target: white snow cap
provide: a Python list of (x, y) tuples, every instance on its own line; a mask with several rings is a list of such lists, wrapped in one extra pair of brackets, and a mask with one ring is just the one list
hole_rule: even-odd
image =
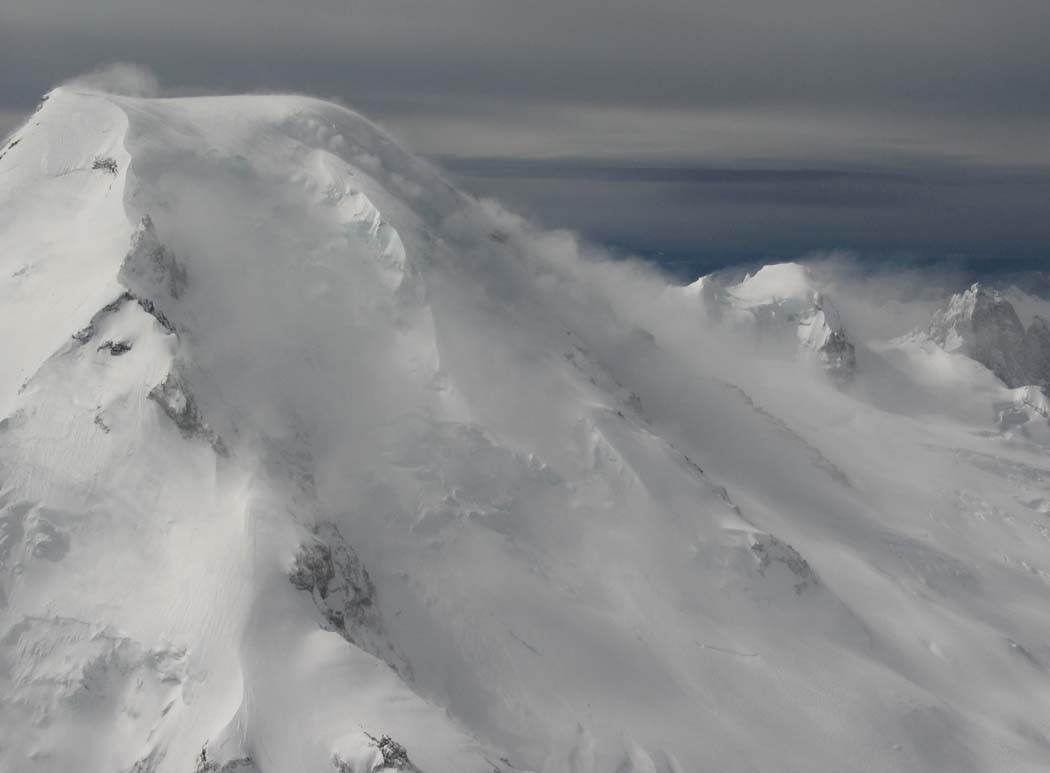
[(735, 285), (710, 278), (684, 289), (641, 267), (612, 261), (571, 233), (551, 233), (459, 192), (355, 112), (306, 97), (264, 96), (152, 99), (140, 89), (76, 83), (57, 89), (0, 155), (0, 328), (7, 334), (0, 364), (0, 770), (26, 772), (242, 773), (738, 771), (1045, 771), (1050, 763), (1046, 733), (1050, 482), (1043, 392), (1009, 390), (976, 361), (929, 346), (851, 340), (829, 296), (798, 263), (768, 266)]

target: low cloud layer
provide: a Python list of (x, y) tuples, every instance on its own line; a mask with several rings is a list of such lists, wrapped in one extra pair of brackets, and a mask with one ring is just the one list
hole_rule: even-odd
[(64, 84), (71, 88), (104, 92), (126, 96), (147, 98), (160, 95), (160, 81), (154, 73), (145, 67), (130, 63), (118, 62), (102, 66), (84, 74), (76, 76)]
[(716, 166), (699, 165), (684, 159), (680, 164), (622, 163), (580, 158), (548, 160), (445, 158), (443, 162), (467, 188), (493, 196), (550, 224), (577, 228), (626, 250), (652, 254), (679, 267), (684, 276), (740, 260), (802, 257), (812, 252), (847, 248), (868, 258), (962, 259), (1003, 267), (1039, 267), (1050, 246), (1050, 173), (1040, 170), (916, 161), (906, 166), (809, 166), (787, 162), (762, 168), (745, 159)]
[(1043, 0), (1008, 0), (993, 9), (976, 0), (950, 4), (896, 0), (878, 4), (816, 0), (795, 3), (664, 0), (647, 6), (622, 0), (512, 3), (459, 0), (344, 3), (315, 0), (296, 5), (270, 0), (145, 5), (127, 0), (45, 0), (0, 11), (0, 66), (9, 74), (0, 87), (0, 130), (54, 84), (86, 70), (126, 93), (149, 93), (156, 85), (134, 68), (96, 70), (114, 60), (139, 62), (160, 73), (169, 92), (293, 90), (339, 99), (378, 119), (417, 151), (441, 158), (467, 187), (597, 238), (650, 254), (696, 255), (704, 259), (796, 255), (839, 246), (873, 254), (969, 255), (982, 259), (1030, 259), (1050, 252), (1050, 163), (1044, 133), (1050, 114), (1050, 48), (1044, 44), (1050, 8)]

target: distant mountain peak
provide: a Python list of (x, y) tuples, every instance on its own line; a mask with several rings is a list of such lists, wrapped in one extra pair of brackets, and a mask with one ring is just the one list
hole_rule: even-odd
[(935, 313), (924, 335), (946, 351), (965, 355), (983, 364), (1010, 388), (1030, 385), (1045, 386), (1050, 383), (1050, 328), (1042, 317), (1036, 317), (1026, 330), (1014, 307), (1000, 291), (975, 282), (967, 290), (953, 295), (946, 305)]
[[(983, 367), (931, 345), (883, 353), (873, 344), (851, 390), (827, 379), (854, 375), (854, 349), (836, 305), (804, 264), (769, 265), (737, 283), (710, 277), (686, 288), (595, 254), (574, 236), (548, 231), (461, 193), (355, 112), (305, 97), (269, 95), (151, 99), (58, 88), (0, 159), (0, 381), (0, 770), (33, 773), (261, 773), (731, 771), (1047, 771), (1050, 761), (1044, 727), (1050, 618), (1043, 614), (1050, 575), (1047, 399), (1041, 389), (1004, 390)], [(1050, 326), (1038, 316), (1021, 333), (1007, 303), (978, 287), (951, 301), (930, 335), (984, 353), (1009, 339), (1028, 369), (1050, 348)]]
[(723, 285), (709, 277), (703, 277), (684, 289), (698, 298), (708, 319), (716, 323), (724, 323), (763, 344), (780, 342), (780, 348), (787, 354), (816, 362), (839, 383), (846, 383), (854, 378), (856, 367), (855, 346), (849, 339), (839, 314), (832, 301), (818, 287), (806, 265), (794, 262), (765, 265), (736, 284)]

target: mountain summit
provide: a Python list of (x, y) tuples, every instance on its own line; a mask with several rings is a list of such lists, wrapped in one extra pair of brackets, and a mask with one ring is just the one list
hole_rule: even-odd
[[(1045, 417), (1029, 412), (996, 424), (996, 409), (1018, 397), (976, 362), (933, 347), (883, 346), (851, 336), (802, 266), (767, 267), (740, 283), (669, 287), (667, 279), (464, 195), (357, 113), (312, 98), (268, 95), (148, 100), (65, 87), (55, 90), (0, 154), (0, 321), (7, 345), (0, 361), (0, 769), (28, 773), (364, 773), (399, 770), (439, 773), (678, 773), (684, 771), (1044, 771), (1050, 763), (1047, 680), (1050, 667), (1050, 475)], [(938, 323), (945, 342), (975, 340), (973, 354), (1008, 370), (1043, 327), (1021, 333), (1005, 307), (976, 290)], [(1009, 359), (989, 359), (1008, 340)]]
[(853, 379), (856, 366), (855, 346), (849, 340), (834, 304), (816, 286), (805, 266), (797, 263), (782, 263), (764, 266), (753, 274), (749, 274), (739, 283), (724, 285), (703, 277), (684, 289), (685, 295), (694, 295), (699, 298), (708, 319), (723, 324), (751, 339), (761, 349), (779, 349), (781, 353), (816, 362), (835, 379), (844, 384)]
[(1050, 327), (1043, 317), (1035, 316), (1026, 330), (1012, 304), (997, 291), (975, 283), (965, 292), (954, 295), (945, 307), (935, 314), (926, 333), (929, 338), (947, 351), (962, 353), (982, 363), (1011, 388), (1029, 385), (1050, 386)]

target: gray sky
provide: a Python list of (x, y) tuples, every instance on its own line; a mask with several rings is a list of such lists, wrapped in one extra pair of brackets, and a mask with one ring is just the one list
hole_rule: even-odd
[(1050, 7), (1046, 0), (659, 0), (646, 3), (617, 0), (318, 0), (185, 0), (157, 3), (140, 0), (0, 0), (0, 133), (11, 128), (51, 84), (114, 60), (137, 62), (154, 69), (172, 91), (298, 90), (340, 99), (377, 119), (419, 152), (437, 156), (463, 185), (554, 224), (575, 227), (597, 238), (639, 250), (708, 258), (792, 256), (819, 249), (846, 248), (873, 254), (910, 253), (1035, 259), (1050, 254)]

